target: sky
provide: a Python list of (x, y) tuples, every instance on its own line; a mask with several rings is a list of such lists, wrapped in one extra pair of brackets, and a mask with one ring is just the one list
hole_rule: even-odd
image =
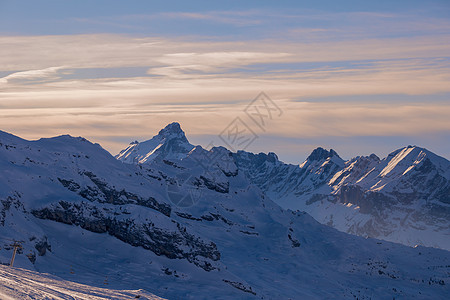
[(143, 1), (84, 1), (45, 1), (0, 0), (0, 129), (27, 139), (36, 139), (66, 134), (85, 137), (115, 154), (135, 140), (143, 141), (149, 139), (168, 123), (179, 121), (191, 143), (203, 145), (228, 145), (224, 135), (237, 125), (255, 137), (250, 144), (232, 145), (235, 150), (244, 149), (254, 152), (274, 152), (285, 162), (299, 164), (318, 146), (336, 150), (343, 159), (374, 153), (382, 157), (396, 149), (409, 145), (418, 145), (450, 159), (450, 1)]

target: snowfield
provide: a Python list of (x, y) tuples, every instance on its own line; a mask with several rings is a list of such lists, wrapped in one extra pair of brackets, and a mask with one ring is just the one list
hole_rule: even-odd
[(38, 300), (45, 299), (59, 300), (78, 299), (100, 300), (105, 299), (133, 299), (154, 300), (163, 299), (152, 294), (144, 290), (122, 290), (108, 289), (106, 284), (104, 288), (100, 288), (77, 283), (61, 279), (53, 275), (41, 273), (24, 269), (0, 265), (0, 299), (5, 300), (34, 299)]

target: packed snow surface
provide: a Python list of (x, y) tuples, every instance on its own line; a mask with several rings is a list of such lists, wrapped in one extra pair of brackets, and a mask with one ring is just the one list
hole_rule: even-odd
[(95, 287), (64, 280), (56, 276), (37, 272), (19, 268), (12, 268), (8, 266), (4, 266), (0, 265), (0, 299), (5, 300), (16, 300), (23, 299), (36, 300), (47, 299), (58, 300), (81, 299), (97, 300), (108, 299), (131, 299), (154, 300), (163, 299), (152, 294), (144, 290), (124, 290), (108, 289), (106, 283), (104, 288)]

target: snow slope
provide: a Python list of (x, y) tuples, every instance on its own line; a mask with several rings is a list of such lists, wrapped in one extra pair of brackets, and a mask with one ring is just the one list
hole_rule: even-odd
[(49, 274), (45, 274), (19, 268), (13, 268), (0, 265), (0, 299), (5, 300), (30, 299), (51, 299), (55, 300), (72, 299), (90, 299), (94, 300), (109, 299), (145, 299), (149, 300), (164, 299), (151, 294), (144, 290), (118, 290), (105, 288), (99, 288), (76, 283), (65, 280)]
[[(142, 163), (127, 164), (117, 160), (99, 146), (83, 139), (65, 136), (28, 142), (0, 131), (0, 262), (8, 263), (12, 253), (11, 240), (19, 240), (24, 248), (17, 254), (15, 267), (52, 274), (66, 280), (92, 286), (120, 290), (145, 290), (168, 299), (321, 299), (328, 298), (349, 299), (392, 298), (445, 299), (450, 292), (450, 251), (422, 247), (412, 248), (392, 243), (349, 235), (318, 223), (307, 214), (285, 210), (276, 204), (237, 166), (234, 154), (221, 147), (206, 150), (197, 146), (181, 158), (150, 159)], [(310, 183), (329, 178), (342, 162), (336, 155), (325, 164), (315, 163), (309, 168), (318, 172)]]

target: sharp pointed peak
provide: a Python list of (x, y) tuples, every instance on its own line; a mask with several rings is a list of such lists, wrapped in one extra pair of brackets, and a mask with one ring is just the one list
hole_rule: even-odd
[(144, 163), (152, 161), (156, 159), (158, 160), (175, 158), (176, 159), (182, 159), (195, 147), (190, 144), (186, 137), (184, 132), (178, 122), (172, 122), (159, 131), (159, 133), (149, 140), (141, 142), (133, 142), (125, 149), (120, 152), (115, 158), (127, 163)]
[(185, 135), (184, 131), (181, 128), (180, 124), (177, 122), (172, 122), (165, 127), (159, 131), (158, 135), (160, 136), (164, 136), (179, 135)]

